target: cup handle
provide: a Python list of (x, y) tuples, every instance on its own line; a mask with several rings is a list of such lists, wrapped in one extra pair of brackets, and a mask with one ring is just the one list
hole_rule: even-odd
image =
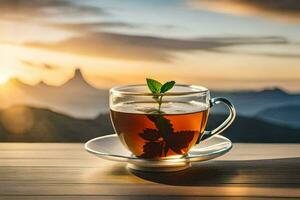
[(217, 98), (212, 98), (210, 101), (210, 107), (214, 107), (213, 106), (221, 103), (225, 105), (229, 110), (229, 116), (216, 128), (210, 131), (204, 131), (199, 141), (199, 142), (202, 141), (207, 140), (218, 134), (219, 134), (229, 127), (234, 120), (236, 116), (236, 111), (232, 103), (228, 100), (224, 98), (220, 97), (215, 97)]

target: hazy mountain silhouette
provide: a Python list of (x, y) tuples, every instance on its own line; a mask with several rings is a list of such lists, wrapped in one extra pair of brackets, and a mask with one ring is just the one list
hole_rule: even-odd
[(272, 108), (268, 108), (259, 112), (257, 115), (257, 117), (261, 118), (274, 123), (283, 124), (294, 127), (300, 128), (300, 104), (298, 105), (289, 105)]
[(78, 67), (76, 70), (75, 68), (74, 76), (69, 80), (60, 86), (60, 89), (66, 91), (79, 90), (87, 92), (95, 92), (95, 93), (99, 92), (99, 89), (96, 88), (89, 84), (85, 79), (80, 69)]
[[(57, 112), (78, 118), (87, 118), (91, 119), (96, 117), (100, 113), (106, 113), (109, 111), (108, 104), (108, 90), (98, 89), (87, 82), (80, 69), (76, 69), (72, 78), (59, 86), (52, 86), (45, 83), (41, 82), (33, 86), (24, 83), (17, 79), (11, 79), (7, 84), (0, 86), (0, 108), (4, 109), (10, 106), (20, 104), (43, 108), (48, 108)], [(212, 91), (211, 97), (220, 96), (228, 98), (235, 105), (238, 115), (249, 116), (256, 116), (265, 109), (276, 109), (277, 107), (299, 105), (300, 99), (300, 94), (291, 94), (284, 91), (279, 88), (273, 88), (260, 91)], [(273, 122), (277, 122), (284, 121), (286, 125), (295, 125), (294, 121), (290, 120), (295, 115), (290, 115), (287, 110), (286, 114), (276, 113), (276, 114), (280, 115), (280, 120), (273, 120)], [(223, 114), (225, 111), (222, 106), (217, 106), (212, 109), (215, 113)], [(262, 119), (271, 119), (267, 116)]]
[[(107, 134), (114, 133), (110, 120), (109, 114), (103, 114), (94, 119), (89, 120), (83, 119), (78, 119), (54, 112), (47, 109), (42, 109), (25, 106), (14, 106), (0, 111), (0, 141), (29, 142), (84, 142), (95, 137)], [(239, 116), (231, 127), (223, 134), (234, 142), (250, 142), (269, 143), (273, 142), (280, 143), (300, 143), (300, 129), (293, 128), (289, 128), (285, 126), (273, 124), (262, 120), (247, 117)], [(208, 129), (212, 129), (218, 125), (222, 121), (225, 116), (223, 115), (210, 115), (209, 120)]]
[[(231, 92), (213, 91), (211, 96), (220, 96), (228, 98), (234, 105), (239, 115), (250, 116), (256, 115), (259, 112), (268, 108), (274, 108), (289, 105), (295, 105), (299, 104), (300, 100), (300, 94), (291, 94), (284, 91), (278, 88), (271, 89), (267, 89), (260, 91), (241, 91)], [(218, 108), (217, 112), (225, 112)]]
[[(225, 131), (222, 135), (228, 137), (231, 141), (235, 142), (254, 143), (300, 143), (300, 128), (293, 128), (283, 125), (276, 124), (252, 117), (238, 116), (230, 128)], [(209, 119), (207, 129), (210, 130), (214, 128), (224, 120), (225, 115), (211, 115)]]
[(50, 110), (17, 105), (8, 108), (0, 112), (0, 141), (21, 142), (83, 142), (100, 135), (112, 133), (112, 127), (108, 115), (100, 115), (96, 118), (91, 120), (78, 119), (54, 112)]
[(87, 82), (79, 69), (76, 69), (73, 77), (62, 85), (60, 86), (50, 86), (41, 81), (39, 84), (33, 86), (25, 84), (17, 79), (12, 79), (6, 84), (0, 87), (0, 94), (1, 108), (6, 108), (13, 105), (20, 104), (31, 105), (44, 108), (49, 108), (56, 111), (64, 113), (71, 116), (83, 118), (92, 118), (97, 116), (101, 112), (108, 112), (108, 91), (95, 88)]

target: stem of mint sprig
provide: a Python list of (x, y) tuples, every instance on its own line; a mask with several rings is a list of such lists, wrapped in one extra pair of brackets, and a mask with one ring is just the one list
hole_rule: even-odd
[(158, 103), (158, 113), (162, 113), (161, 112), (162, 99), (165, 93), (174, 87), (175, 83), (175, 81), (169, 81), (163, 84), (156, 80), (147, 78), (147, 80), (146, 78), (147, 84), (149, 89), (153, 95), (153, 99)]

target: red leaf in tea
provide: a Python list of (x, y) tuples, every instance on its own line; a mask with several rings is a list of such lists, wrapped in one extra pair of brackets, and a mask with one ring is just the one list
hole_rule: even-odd
[(188, 147), (190, 143), (193, 139), (197, 131), (189, 131), (187, 130), (174, 132), (173, 125), (170, 120), (161, 115), (147, 115), (148, 119), (152, 121), (155, 125), (157, 129), (152, 129), (146, 128), (143, 132), (139, 134), (144, 140), (148, 141), (143, 146), (143, 153), (140, 157), (147, 158), (154, 158), (158, 157), (167, 156), (168, 151), (170, 149), (177, 154), (181, 154), (184, 153), (184, 149)]
[(143, 147), (144, 153), (139, 157), (146, 158), (157, 158), (161, 156), (163, 147), (163, 143), (161, 142), (146, 142), (144, 146)]
[(196, 132), (194, 131), (179, 131), (170, 135), (168, 139), (168, 144), (171, 149), (175, 152), (179, 154), (181, 154), (182, 153), (182, 149), (187, 148), (190, 143), (192, 140)]
[(148, 115), (147, 117), (154, 123), (159, 132), (165, 140), (170, 136), (173, 132), (174, 131), (173, 126), (170, 120), (160, 115)]
[(144, 140), (152, 141), (156, 141), (157, 140), (161, 137), (162, 137), (160, 133), (155, 129), (152, 129), (146, 128), (143, 132), (139, 134)]

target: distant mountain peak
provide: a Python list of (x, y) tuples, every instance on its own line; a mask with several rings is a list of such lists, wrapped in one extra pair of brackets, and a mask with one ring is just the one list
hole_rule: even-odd
[(80, 68), (76, 68), (74, 72), (74, 74), (72, 78), (67, 81), (67, 83), (72, 83), (70, 82), (84, 84), (86, 85), (90, 85), (89, 84), (84, 77)]
[(289, 94), (287, 92), (282, 89), (278, 87), (275, 87), (271, 88), (265, 89), (260, 92), (265, 93), (280, 94)]
[(66, 88), (66, 87), (75, 88), (87, 89), (98, 90), (95, 88), (87, 82), (80, 68), (75, 68), (74, 74), (72, 78), (71, 78), (65, 83), (62, 86)]
[(8, 85), (15, 86), (19, 86), (17, 87), (24, 86), (28, 86), (28, 85), (19, 79), (14, 77), (14, 78), (9, 79), (6, 84)]
[(48, 85), (42, 80), (40, 81), (39, 81), (37, 85)]
[(52, 87), (52, 86), (48, 84), (42, 80), (40, 81), (34, 86), (42, 88), (48, 87)]
[(8, 83), (13, 84), (23, 84), (23, 83), (20, 79), (16, 78), (12, 78), (8, 80)]
[(82, 73), (80, 68), (76, 68), (74, 74), (73, 79), (80, 79), (85, 80)]

